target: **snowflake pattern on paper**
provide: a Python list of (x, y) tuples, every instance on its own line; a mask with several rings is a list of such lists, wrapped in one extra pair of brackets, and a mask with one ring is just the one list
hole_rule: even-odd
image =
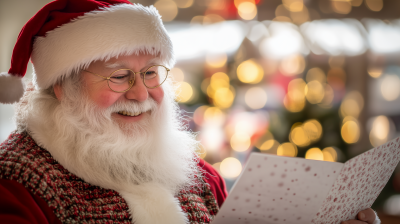
[(322, 206), (312, 221), (315, 224), (337, 224), (343, 221), (351, 219), (355, 219), (358, 212), (370, 207), (378, 196), (386, 184), (392, 174), (400, 159), (400, 151), (399, 147), (400, 141), (400, 137), (376, 148), (370, 150), (346, 162)]

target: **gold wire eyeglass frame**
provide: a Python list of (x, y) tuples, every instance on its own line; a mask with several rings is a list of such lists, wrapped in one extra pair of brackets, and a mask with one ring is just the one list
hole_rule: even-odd
[[(106, 80), (107, 80), (108, 87), (113, 91), (119, 93), (123, 93), (128, 91), (132, 88), (136, 78), (136, 74), (143, 74), (143, 78), (142, 79), (143, 83), (147, 88), (152, 89), (156, 88), (162, 85), (166, 80), (168, 76), (170, 69), (162, 65), (154, 65), (152, 66), (151, 66), (143, 72), (135, 72), (130, 69), (120, 69), (116, 70), (109, 75), (108, 77), (102, 76), (92, 72), (86, 70), (82, 70), (84, 71), (100, 77)], [(133, 75), (133, 79), (129, 80), (128, 83), (129, 84), (129, 88), (123, 91), (119, 91), (113, 90), (110, 86), (110, 80), (113, 74), (122, 70), (126, 70), (131, 71)], [(157, 66), (161, 66), (165, 68), (167, 72), (165, 79), (158, 85), (154, 87), (150, 87), (146, 85), (145, 80), (145, 76), (147, 72), (148, 71), (152, 68)]]

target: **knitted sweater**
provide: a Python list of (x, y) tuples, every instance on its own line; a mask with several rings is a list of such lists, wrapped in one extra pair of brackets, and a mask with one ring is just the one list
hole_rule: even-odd
[[(12, 133), (7, 140), (0, 145), (0, 180), (14, 180), (21, 184), (34, 195), (39, 197), (44, 200), (59, 220), (64, 223), (132, 223), (126, 202), (116, 191), (95, 186), (88, 183), (70, 172), (52, 158), (51, 154), (46, 150), (39, 147), (31, 137), (26, 133)], [(202, 189), (194, 187), (190, 190), (180, 192), (176, 197), (179, 201), (182, 209), (187, 215), (190, 223), (209, 223), (217, 213), (220, 205), (226, 196), (226, 192), (222, 177), (209, 175), (201, 181), (207, 182)], [(218, 203), (214, 194), (222, 194), (218, 196)], [(223, 183), (219, 186), (215, 186), (219, 183)], [(204, 161), (201, 161), (204, 167)]]

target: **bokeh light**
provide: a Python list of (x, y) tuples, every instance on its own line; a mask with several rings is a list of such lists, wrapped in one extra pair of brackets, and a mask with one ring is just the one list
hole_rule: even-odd
[(171, 69), (170, 74), (172, 74), (173, 80), (177, 82), (183, 82), (184, 80), (184, 75), (183, 71), (179, 68), (177, 67), (175, 67)]
[(340, 114), (342, 117), (351, 116), (357, 118), (360, 114), (364, 106), (364, 99), (362, 95), (357, 91), (350, 91), (344, 98), (341, 104), (340, 109)]
[(154, 4), (161, 16), (162, 21), (167, 22), (174, 20), (178, 13), (178, 7), (176, 3), (174, 1), (170, 0), (160, 0), (155, 3)]
[(314, 147), (316, 148), (311, 148), (308, 150), (307, 151), (305, 157), (306, 159), (315, 160), (322, 160), (320, 161), (324, 160), (324, 155), (322, 151), (318, 148)]
[(334, 12), (341, 14), (346, 14), (350, 13), (352, 9), (351, 0), (331, 0), (332, 10), (333, 8)]
[(196, 124), (200, 126), (203, 124), (205, 112), (209, 107), (209, 106), (204, 105), (199, 107), (194, 111), (193, 115), (193, 119)]
[(237, 8), (238, 8), (238, 13), (241, 18), (245, 20), (251, 20), (255, 18), (257, 14), (257, 8), (255, 4), (251, 2), (246, 1), (239, 4)]
[(290, 10), (288, 11), (297, 12), (302, 11), (304, 6), (303, 0), (282, 0), (282, 2), (286, 9)]
[(294, 128), (293, 128), (290, 133), (290, 138), (293, 143), (300, 147), (304, 147), (310, 144), (311, 141), (310, 140), (306, 132), (303, 127), (304, 126), (298, 126)]
[(263, 88), (259, 87), (253, 87), (249, 89), (248, 89), (245, 94), (245, 101), (248, 106), (252, 109), (259, 109), (264, 107), (267, 102), (268, 96), (267, 98), (267, 94)]
[(229, 179), (235, 178), (239, 176), (242, 170), (242, 166), (239, 160), (235, 158), (231, 157), (227, 157), (229, 158), (225, 158), (220, 164), (220, 167), (221, 175), (226, 178), (231, 178)]
[[(204, 122), (211, 123), (217, 125), (222, 125), (226, 118), (226, 117), (225, 113), (218, 108), (216, 107), (204, 107), (199, 110), (204, 110)], [(199, 111), (200, 113), (202, 112), (200, 111)]]
[(314, 67), (314, 68), (309, 69), (306, 75), (306, 81), (309, 82), (313, 81), (317, 81), (321, 83), (325, 83), (326, 81), (326, 76), (322, 69), (318, 67)]
[(383, 70), (382, 67), (372, 66), (368, 67), (368, 71), (367, 69), (369, 75), (374, 78), (379, 78), (382, 74)]
[(327, 147), (322, 150), (324, 161), (335, 162), (337, 161), (337, 151), (332, 147)]
[(398, 76), (396, 75), (390, 75), (390, 74), (384, 76), (380, 86), (381, 93), (384, 99), (388, 101), (393, 101), (397, 99), (399, 97), (400, 93), (400, 87), (399, 89), (400, 84), (400, 80)]
[(206, 62), (210, 67), (217, 68), (223, 67), (226, 64), (227, 60), (227, 55), (224, 53), (220, 53), (222, 54), (207, 54), (206, 57)]
[(189, 83), (185, 82), (181, 82), (178, 84), (177, 95), (177, 101), (181, 103), (186, 103), (190, 101), (192, 97), (194, 92), (193, 88)]
[(348, 116), (343, 119), (343, 124), (341, 130), (341, 135), (343, 140), (348, 144), (352, 144), (358, 142), (360, 135), (360, 127), (358, 121), (354, 118), (350, 116)]
[(311, 141), (315, 141), (319, 140), (322, 135), (323, 130), (321, 125), (320, 122), (314, 119), (312, 119), (305, 122), (304, 121), (303, 128), (306, 134)]
[(315, 104), (320, 103), (323, 99), (325, 94), (325, 90), (323, 84), (316, 80), (314, 80), (309, 82), (308, 82), (305, 88), (305, 95), (307, 99), (310, 103)]
[(299, 74), (303, 72), (305, 68), (305, 60), (303, 56), (301, 55), (293, 55), (288, 57), (287, 57), (282, 60), (280, 65), (279, 69), (282, 73), (283, 74), (287, 76), (293, 76)]
[(194, 2), (194, 0), (174, 0), (177, 5), (177, 7), (182, 8), (188, 8), (192, 6)]
[(262, 144), (258, 147), (261, 151), (266, 151), (276, 148), (278, 148), (279, 144), (280, 143), (273, 139), (269, 139), (271, 140), (267, 140)]
[(293, 144), (289, 142), (287, 142), (280, 145), (277, 150), (277, 155), (282, 156), (292, 157), (296, 157), (298, 152), (297, 147)]
[(388, 141), (388, 139), (390, 131), (390, 122), (387, 116), (381, 116), (374, 117), (373, 120), (372, 126), (369, 137), (371, 144), (375, 147), (376, 147)]
[(213, 99), (214, 105), (221, 108), (229, 108), (232, 104), (234, 100), (235, 96), (234, 90), (233, 92), (231, 88), (226, 88), (220, 88), (216, 90)]
[(250, 136), (245, 133), (241, 132), (239, 133), (235, 133), (231, 138), (230, 143), (233, 150), (240, 152), (246, 151), (250, 147), (251, 143)]
[(237, 75), (240, 81), (244, 83), (249, 83), (253, 84), (258, 83), (263, 79), (264, 75), (264, 71), (262, 67), (253, 59), (249, 59), (249, 60), (243, 62), (238, 66), (237, 71)]
[(306, 84), (303, 79), (297, 78), (299, 79), (294, 79), (288, 83), (288, 92), (285, 97), (284, 100), (284, 105), (287, 110), (291, 112), (298, 112), (303, 110), (305, 106), (305, 90)]
[(382, 10), (383, 6), (383, 0), (365, 0), (365, 2), (368, 8), (372, 11), (378, 11)]

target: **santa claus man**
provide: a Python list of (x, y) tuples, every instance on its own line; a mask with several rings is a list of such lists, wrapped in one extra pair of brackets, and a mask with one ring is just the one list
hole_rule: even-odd
[[(180, 120), (179, 110), (174, 98), (174, 92), (168, 74), (175, 61), (171, 41), (155, 8), (132, 4), (126, 0), (58, 0), (45, 5), (22, 29), (14, 49), (10, 71), (0, 75), (0, 101), (4, 103), (17, 102), (15, 120), (18, 127), (0, 147), (0, 223), (135, 223), (140, 224), (171, 223), (210, 223), (227, 196), (224, 181), (212, 167), (196, 156), (198, 144), (191, 132), (186, 131)], [(348, 223), (373, 223), (376, 217), (372, 210), (364, 210), (358, 214), (361, 221), (353, 220)], [(23, 88), (21, 80), (25, 73), (29, 58), (34, 67), (33, 81)]]

